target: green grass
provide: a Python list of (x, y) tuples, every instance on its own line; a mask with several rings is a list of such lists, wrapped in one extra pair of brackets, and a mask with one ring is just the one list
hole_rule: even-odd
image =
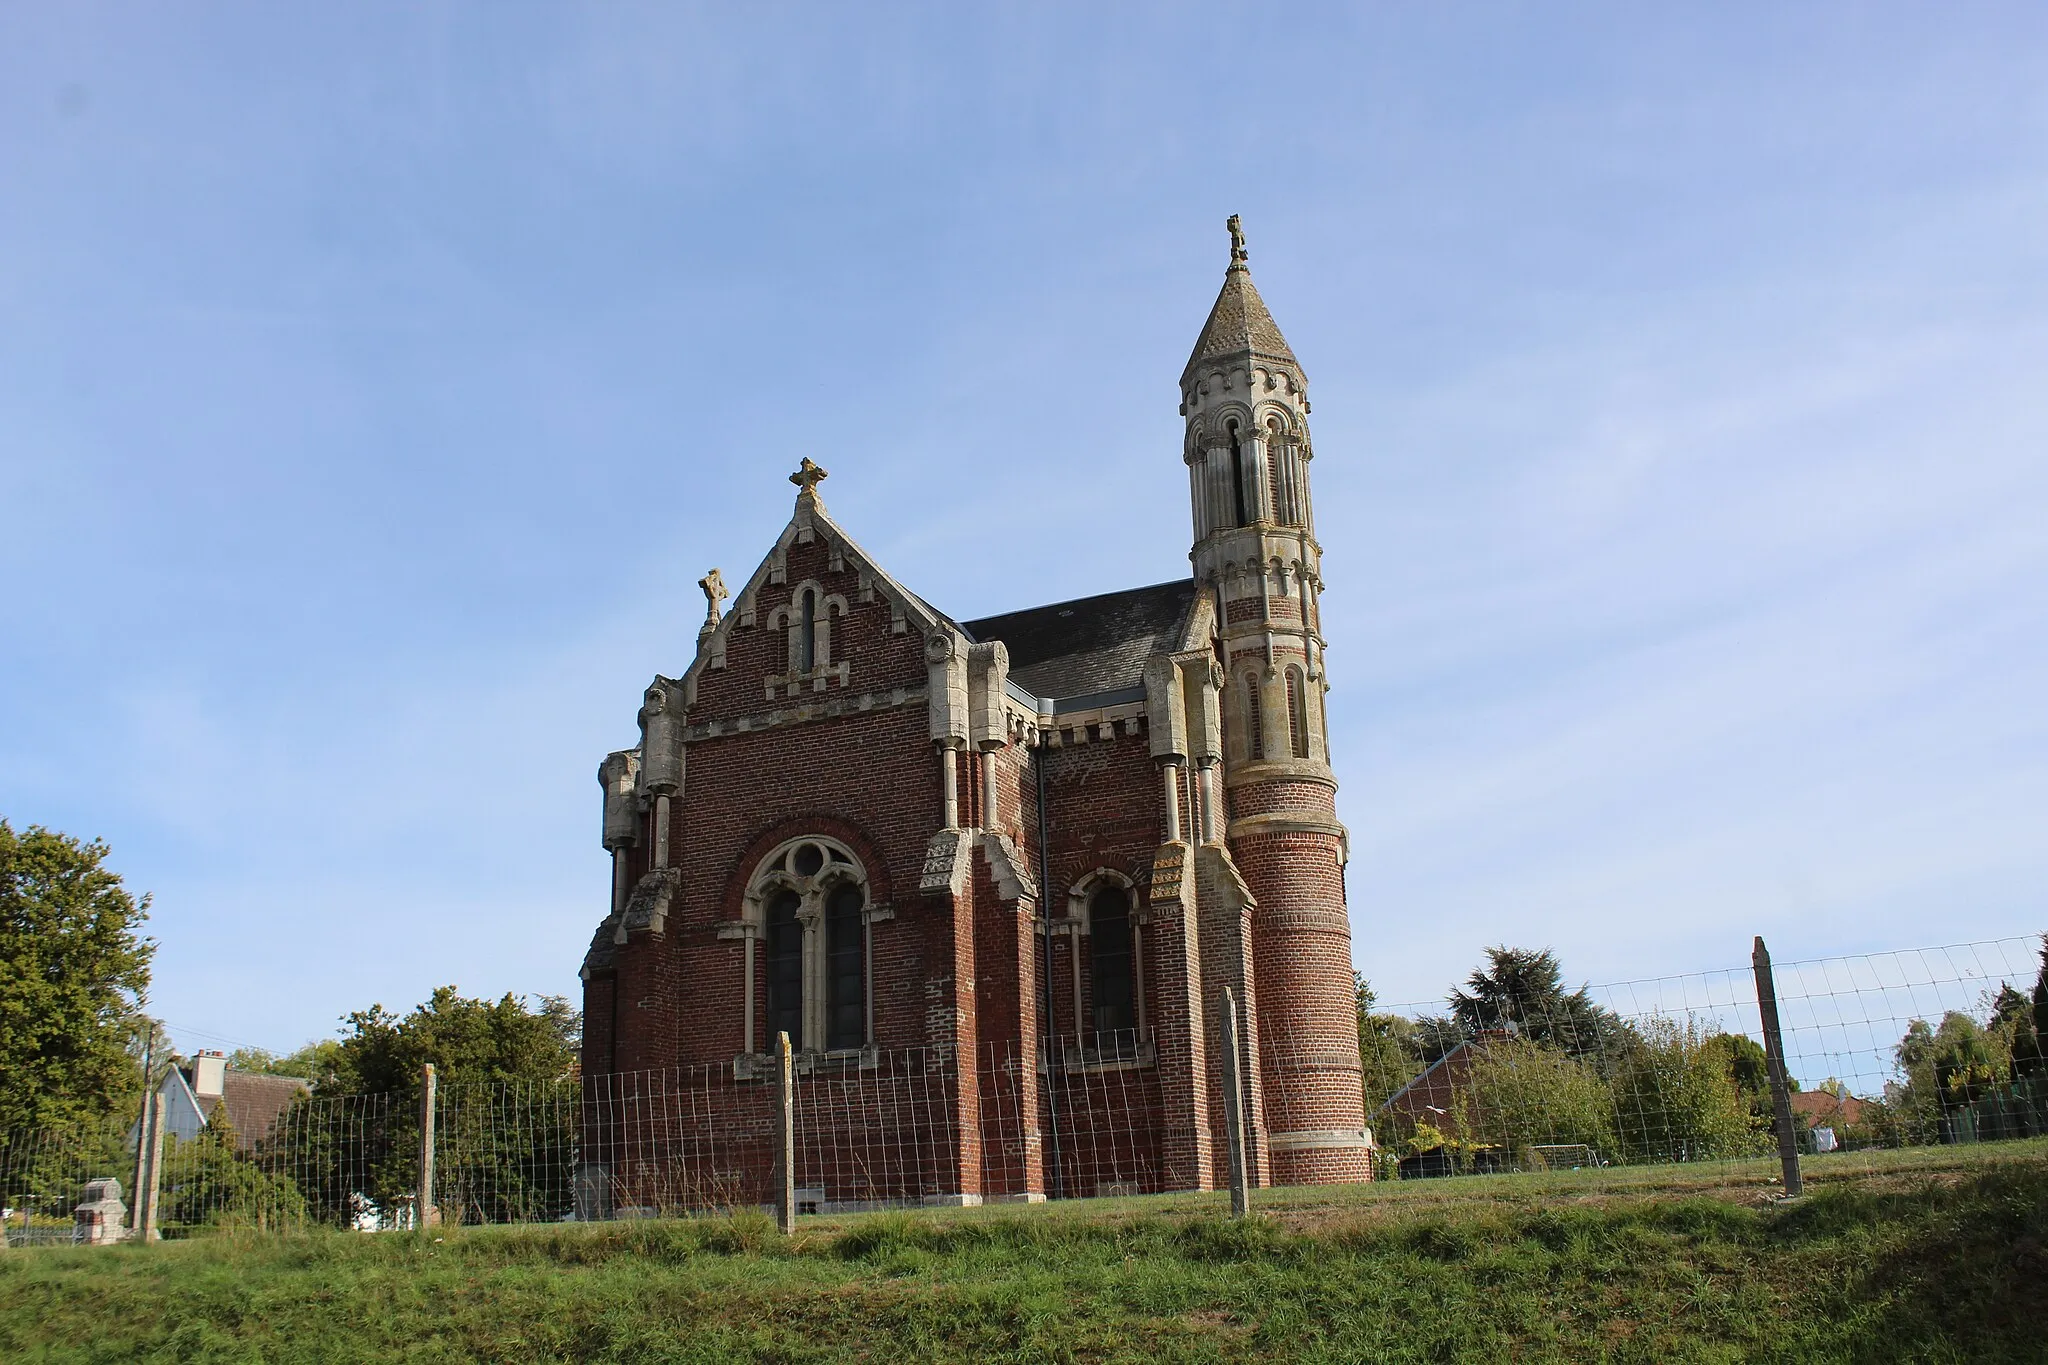
[(1260, 1191), (1261, 1217), (1233, 1224), (1211, 1196), (806, 1220), (787, 1242), (761, 1217), (393, 1234), (227, 1237), (154, 1247), (0, 1252), (0, 1354), (9, 1360), (90, 1361), (1346, 1361), (2048, 1361), (2048, 1142), (1809, 1161), (1809, 1196), (1784, 1205), (1765, 1183), (1771, 1166), (1479, 1178), (1333, 1190)]

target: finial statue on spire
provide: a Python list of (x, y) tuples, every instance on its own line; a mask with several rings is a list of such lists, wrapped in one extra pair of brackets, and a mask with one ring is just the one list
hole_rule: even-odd
[(802, 495), (815, 495), (816, 484), (828, 476), (828, 472), (807, 456), (802, 459), (799, 470), (789, 476), (790, 481), (798, 486)]
[(1227, 226), (1231, 239), (1231, 260), (1233, 264), (1241, 264), (1248, 260), (1245, 237), (1242, 228), (1240, 215), (1232, 214), (1227, 221)]

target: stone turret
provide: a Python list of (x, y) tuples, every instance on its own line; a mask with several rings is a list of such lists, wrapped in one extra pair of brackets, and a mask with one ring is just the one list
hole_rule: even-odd
[(1266, 1151), (1272, 1177), (1281, 1184), (1367, 1177), (1348, 921), (1341, 876), (1347, 837), (1335, 814), (1324, 705), (1326, 682), (1320, 621), (1321, 556), (1314, 534), (1306, 375), (1251, 280), (1243, 232), (1235, 215), (1229, 220), (1232, 248), (1224, 282), (1181, 380), (1193, 517), (1195, 582), (1213, 596), (1221, 645), (1225, 842), (1254, 903), (1250, 913)]

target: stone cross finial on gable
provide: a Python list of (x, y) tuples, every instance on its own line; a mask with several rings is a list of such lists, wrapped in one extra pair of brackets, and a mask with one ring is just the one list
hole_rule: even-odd
[(1248, 260), (1248, 254), (1240, 216), (1233, 213), (1227, 220), (1227, 227), (1230, 234), (1232, 246), (1231, 259), (1233, 263), (1241, 263)]
[(707, 599), (707, 617), (702, 630), (706, 634), (717, 626), (721, 618), (720, 603), (730, 595), (724, 583), (719, 569), (714, 567), (698, 582)]
[(828, 472), (807, 456), (802, 459), (799, 470), (789, 476), (791, 482), (799, 487), (802, 494), (815, 495), (816, 484), (828, 476)]

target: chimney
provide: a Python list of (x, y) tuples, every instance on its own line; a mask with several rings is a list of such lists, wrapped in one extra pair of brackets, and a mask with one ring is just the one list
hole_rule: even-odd
[(225, 1056), (221, 1051), (201, 1051), (194, 1057), (190, 1074), (194, 1093), (197, 1098), (214, 1098), (222, 1095), (227, 1064)]

